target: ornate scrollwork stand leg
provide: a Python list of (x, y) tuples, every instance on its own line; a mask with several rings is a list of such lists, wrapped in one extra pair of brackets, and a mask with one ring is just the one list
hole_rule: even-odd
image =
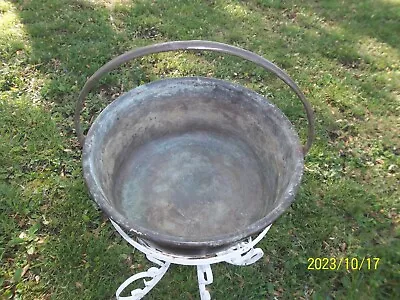
[[(259, 260), (264, 254), (261, 248), (253, 248), (267, 233), (271, 225), (266, 228), (253, 240), (250, 238), (226, 250), (216, 253), (214, 257), (204, 258), (194, 258), (166, 253), (134, 240), (123, 231), (120, 226), (111, 220), (113, 225), (121, 236), (130, 244), (137, 249), (145, 254), (148, 260), (160, 267), (150, 267), (147, 271), (136, 274), (130, 277), (117, 289), (116, 294), (117, 300), (140, 300), (158, 283), (167, 271), (171, 263), (174, 264), (197, 266), (197, 273), (200, 296), (201, 300), (211, 300), (210, 292), (205, 287), (213, 282), (213, 276), (210, 264), (222, 262), (226, 262), (230, 264), (244, 266), (252, 264)], [(149, 280), (143, 280), (145, 287), (142, 289), (136, 289), (131, 292), (131, 296), (120, 296), (123, 290), (129, 286), (132, 282), (145, 278), (152, 278)]]

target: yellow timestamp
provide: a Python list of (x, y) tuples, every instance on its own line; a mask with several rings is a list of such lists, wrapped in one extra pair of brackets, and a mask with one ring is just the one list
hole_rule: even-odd
[(352, 258), (344, 257), (340, 258), (328, 257), (320, 257), (322, 258), (316, 257), (318, 258), (308, 258), (308, 265), (307, 270), (326, 270), (337, 271), (341, 269), (357, 271), (363, 270), (377, 270), (379, 265), (380, 259), (376, 257), (372, 258), (367, 257), (361, 258), (354, 257)]

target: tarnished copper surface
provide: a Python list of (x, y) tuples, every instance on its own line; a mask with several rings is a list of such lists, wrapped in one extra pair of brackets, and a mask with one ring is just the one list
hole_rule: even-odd
[(118, 98), (102, 112), (91, 127), (86, 140), (83, 159), (85, 177), (95, 200), (102, 197), (106, 201), (98, 203), (106, 212), (111, 206), (113, 213), (109, 216), (124, 227), (161, 248), (173, 249), (174, 242), (179, 252), (186, 251), (191, 254), (206, 253), (217, 247), (227, 246), (263, 229), (279, 216), (292, 201), (300, 180), (303, 168), (303, 154), (297, 135), (284, 115), (263, 97), (243, 87), (215, 79), (194, 77), (162, 80), (141, 86)]

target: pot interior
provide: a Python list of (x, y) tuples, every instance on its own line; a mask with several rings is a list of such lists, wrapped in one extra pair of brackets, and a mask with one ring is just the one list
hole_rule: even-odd
[(218, 244), (226, 238), (239, 239), (261, 230), (275, 219), (293, 200), (303, 170), (303, 157), (298, 138), (287, 118), (273, 105), (260, 95), (243, 87), (219, 80), (207, 78), (192, 77), (157, 81), (134, 89), (118, 98), (101, 113), (90, 129), (85, 144), (83, 161), (85, 177), (95, 201), (116, 221), (125, 228), (154, 241), (161, 240), (183, 243), (214, 242)]

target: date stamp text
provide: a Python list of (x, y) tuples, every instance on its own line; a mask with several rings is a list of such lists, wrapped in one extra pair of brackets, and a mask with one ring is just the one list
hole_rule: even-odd
[(337, 271), (341, 269), (349, 270), (353, 271), (370, 270), (377, 270), (381, 259), (376, 257), (372, 258), (366, 258), (368, 257), (360, 258), (355, 257), (351, 258), (345, 257), (340, 258), (328, 257), (320, 257), (314, 258), (310, 257), (308, 260), (308, 265), (307, 270), (326, 270)]

